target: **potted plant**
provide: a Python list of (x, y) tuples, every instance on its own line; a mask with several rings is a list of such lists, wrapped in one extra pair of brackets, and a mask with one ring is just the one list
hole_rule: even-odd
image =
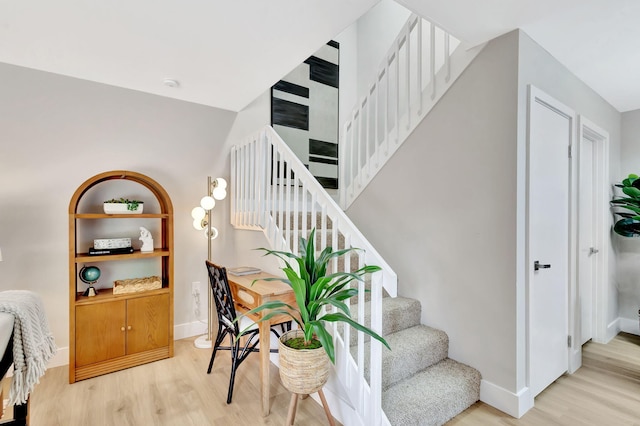
[[(282, 268), (287, 278), (272, 278), (266, 280), (280, 280), (292, 286), (297, 306), (291, 306), (281, 301), (270, 301), (249, 311), (246, 315), (267, 309), (271, 311), (261, 319), (266, 320), (273, 316), (283, 314), (288, 316), (298, 324), (299, 329), (286, 332), (280, 339), (280, 375), (284, 385), (293, 393), (308, 394), (318, 391), (324, 384), (328, 376), (329, 362), (335, 363), (335, 351), (332, 337), (325, 327), (325, 322), (343, 322), (375, 338), (389, 348), (387, 341), (370, 329), (351, 319), (350, 310), (344, 301), (356, 295), (358, 290), (348, 285), (355, 280), (362, 281), (365, 275), (381, 270), (379, 266), (367, 265), (353, 272), (345, 272), (327, 273), (329, 262), (358, 249), (352, 248), (334, 251), (331, 247), (326, 247), (316, 258), (314, 245), (315, 237), (315, 228), (310, 233), (308, 240), (301, 238), (299, 256), (289, 252), (271, 250), (264, 248), (257, 249), (265, 251), (265, 255), (274, 255), (281, 259), (286, 266)], [(315, 378), (300, 370), (300, 366), (317, 367), (322, 371), (315, 373)], [(334, 307), (330, 312), (323, 313), (324, 306)], [(296, 263), (297, 269), (293, 267), (291, 263)]]
[[(629, 174), (627, 178), (614, 186), (619, 187), (625, 196), (618, 197), (614, 197), (611, 203), (614, 208), (614, 214), (622, 217), (615, 222), (613, 230), (618, 234), (627, 237), (635, 237), (640, 236), (640, 180), (637, 174)], [(621, 211), (618, 209), (624, 209), (628, 211)]]
[(105, 214), (139, 214), (143, 212), (143, 201), (135, 200), (130, 200), (122, 197), (118, 199), (112, 199), (104, 201), (103, 206)]

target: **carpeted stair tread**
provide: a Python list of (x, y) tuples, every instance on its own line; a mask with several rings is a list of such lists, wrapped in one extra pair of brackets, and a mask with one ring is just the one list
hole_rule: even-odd
[[(390, 350), (383, 346), (382, 351), (382, 389), (384, 390), (397, 383), (447, 358), (448, 354), (448, 335), (442, 331), (423, 325), (418, 325), (384, 336), (392, 349)], [(364, 345), (365, 371), (365, 377), (369, 377), (370, 341)], [(354, 357), (357, 353), (357, 347), (353, 346), (351, 350)]]
[[(305, 214), (301, 212), (297, 212), (297, 222), (299, 229), (301, 229), (305, 220), (306, 220), (305, 228), (309, 231), (314, 227), (318, 228), (318, 229), (322, 227), (322, 212), (315, 212), (315, 222), (313, 219), (314, 217), (310, 211)], [(282, 215), (282, 219), (279, 214), (275, 216), (275, 223), (282, 229), (286, 229), (288, 224), (290, 229), (294, 229), (296, 213), (292, 212), (288, 215)], [(326, 229), (332, 229), (332, 221), (330, 217), (326, 215)], [(283, 226), (280, 226), (281, 219), (284, 222)]]
[[(382, 302), (382, 321), (383, 327), (382, 332), (382, 336), (386, 336), (395, 332), (408, 328), (413, 327), (420, 324), (421, 310), (421, 303), (415, 299), (400, 297), (383, 297)], [(369, 327), (370, 325), (370, 302), (365, 302), (365, 313), (364, 324)], [(358, 304), (353, 304), (350, 308), (352, 317), (357, 320), (358, 316)], [(351, 332), (350, 345), (352, 346), (357, 344), (357, 332)], [(369, 341), (369, 336), (365, 334), (365, 341)]]
[(382, 407), (392, 426), (441, 426), (479, 400), (480, 384), (481, 377), (478, 371), (468, 366), (447, 358), (407, 379), (396, 384), (382, 393)]

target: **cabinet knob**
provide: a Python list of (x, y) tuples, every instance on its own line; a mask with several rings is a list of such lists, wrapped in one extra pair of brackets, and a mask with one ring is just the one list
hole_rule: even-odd
[(129, 325), (128, 327), (127, 325), (127, 330), (129, 330), (129, 332), (132, 328), (133, 327)]
[(125, 327), (123, 325), (121, 328), (122, 333), (123, 332), (125, 331)]

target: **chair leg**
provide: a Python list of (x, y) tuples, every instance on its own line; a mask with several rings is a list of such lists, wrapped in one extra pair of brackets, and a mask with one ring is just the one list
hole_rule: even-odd
[(298, 394), (294, 393), (292, 393), (286, 422), (286, 426), (293, 426), (295, 418), (296, 410), (297, 406)]
[(232, 357), (231, 362), (232, 363), (231, 368), (230, 380), (229, 385), (227, 401), (227, 404), (230, 404), (232, 400), (233, 390), (235, 379), (236, 370), (238, 366), (238, 358), (239, 342), (236, 342), (232, 347), (230, 352)]
[(218, 332), (216, 336), (216, 339), (212, 346), (213, 346), (213, 350), (209, 365), (208, 367), (207, 374), (211, 374), (212, 368), (217, 351), (219, 346), (221, 342), (224, 337), (224, 335), (221, 336), (222, 331), (220, 325), (218, 328)]

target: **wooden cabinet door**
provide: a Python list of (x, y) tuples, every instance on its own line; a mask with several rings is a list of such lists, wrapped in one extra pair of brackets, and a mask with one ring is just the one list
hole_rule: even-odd
[(125, 346), (126, 302), (124, 300), (105, 303), (76, 306), (76, 324), (75, 328), (76, 336), (76, 352), (75, 357), (76, 367), (87, 365), (125, 355)]
[(131, 354), (168, 346), (169, 342), (169, 294), (162, 294), (151, 296), (131, 299), (127, 301), (127, 354)]

